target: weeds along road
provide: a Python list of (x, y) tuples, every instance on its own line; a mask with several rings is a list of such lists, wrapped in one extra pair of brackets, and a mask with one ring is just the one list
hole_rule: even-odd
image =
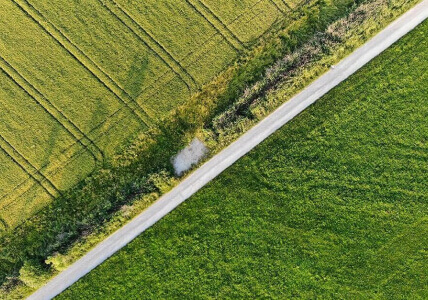
[(127, 224), (106, 239), (80, 259), (30, 296), (29, 300), (49, 299), (53, 298), (96, 267), (139, 235), (187, 199), (269, 136), (301, 112), (390, 46), (399, 39), (414, 28), (428, 17), (428, 0), (424, 0), (388, 26), (365, 44), (359, 48), (329, 71), (315, 81), (301, 92), (285, 103), (258, 124), (244, 134), (237, 140), (225, 149), (216, 155), (185, 179), (176, 187)]

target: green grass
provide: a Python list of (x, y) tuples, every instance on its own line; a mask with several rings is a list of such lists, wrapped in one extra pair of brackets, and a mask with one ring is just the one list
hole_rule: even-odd
[[(428, 112), (427, 100), (428, 22), (424, 23), (280, 130), (190, 199), (64, 293), (57, 299), (208, 298), (290, 298), (427, 299), (428, 201), (426, 178), (428, 170), (427, 144), (428, 130), (426, 119)], [(274, 91), (269, 97), (280, 97), (284, 91)]]
[[(30, 0), (29, 3), (58, 28), (99, 66), (124, 88), (128, 86), (139, 85), (135, 81), (140, 79), (139, 72), (144, 75), (144, 80), (147, 85), (153, 84), (157, 76), (168, 71), (167, 67), (145, 44), (141, 43), (133, 33), (103, 6), (101, 2), (97, 0), (92, 0), (83, 2), (79, 1), (70, 1), (64, 2), (59, 0), (53, 1), (49, 1), (45, 0), (39, 1)], [(132, 68), (142, 66), (138, 71)], [(135, 90), (139, 87), (133, 87)]]
[[(30, 217), (62, 192), (66, 192), (102, 166), (108, 165), (116, 153), (139, 134), (157, 126), (173, 110), (190, 99), (191, 95), (236, 60), (242, 53), (232, 47), (218, 30), (186, 1), (179, 1), (172, 5), (167, 1), (154, 1), (132, 2), (124, 0), (53, 1), (17, 0), (9, 0), (0, 2), (0, 83), (3, 88), (0, 92), (0, 128), (1, 136), (0, 151), (7, 151), (9, 156), (2, 157), (2, 178), (0, 182), (0, 218), (8, 218), (7, 227), (12, 229)], [(274, 20), (265, 20), (267, 30)], [(36, 178), (27, 179), (33, 172)], [(237, 10), (236, 16), (243, 13)]]
[[(250, 42), (258, 37), (262, 34), (274, 23), (282, 17), (282, 13), (271, 1), (249, 0), (242, 1), (240, 0), (203, 0), (206, 6), (217, 16), (224, 21), (223, 22), (231, 31), (235, 32), (238, 38), (245, 43)], [(238, 14), (239, 18), (236, 17)]]

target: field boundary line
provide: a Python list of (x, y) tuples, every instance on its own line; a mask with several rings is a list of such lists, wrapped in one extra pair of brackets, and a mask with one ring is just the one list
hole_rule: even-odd
[(236, 35), (236, 34), (231, 31), (226, 24), (224, 24), (222, 20), (202, 2), (198, 0), (185, 0), (188, 5), (192, 7), (194, 11), (201, 16), (230, 44), (235, 50), (240, 51), (244, 50), (246, 48), (243, 43)]
[(8, 62), (0, 55), (0, 69), (4, 71), (6, 75), (36, 103), (56, 122), (70, 134), (82, 147), (87, 149), (92, 155), (96, 161), (103, 162), (104, 160), (104, 154), (98, 146), (66, 116), (21, 74)]
[(14, 3), (28, 16), (37, 24), (63, 48), (81, 65), (88, 71), (105, 87), (123, 104), (128, 107), (132, 114), (134, 114), (145, 126), (150, 127), (152, 122), (151, 118), (143, 108), (122, 88), (89, 57), (81, 50), (65, 35), (37, 9), (26, 0), (10, 0)]
[(282, 105), (272, 113), (249, 130), (234, 142), (213, 157), (192, 173), (179, 184), (169, 192), (161, 197), (147, 209), (97, 245), (85, 255), (30, 296), (28, 300), (50, 299), (56, 296), (88, 273), (170, 212), (216, 177), (259, 144), (323, 96), (361, 68), (422, 22), (428, 17), (428, 0), (423, 0), (390, 24), (376, 35), (341, 61), (333, 68), (325, 73), (296, 95)]
[(57, 197), (61, 194), (57, 187), (43, 174), (26, 158), (8, 141), (0, 134), (0, 147), (18, 166), (34, 180), (53, 198)]
[(186, 85), (190, 92), (197, 89), (197, 84), (195, 79), (167, 49), (150, 33), (138, 22), (133, 18), (129, 12), (115, 1), (113, 0), (99, 0), (104, 7), (133, 33), (152, 51), (165, 63), (167, 67), (177, 75)]

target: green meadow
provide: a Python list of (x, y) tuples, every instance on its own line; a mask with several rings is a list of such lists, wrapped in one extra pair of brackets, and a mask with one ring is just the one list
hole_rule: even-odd
[[(61, 295), (57, 299), (83, 299), (224, 298), (385, 299), (426, 299), (428, 280), (428, 192), (426, 178), (428, 171), (428, 102), (428, 51), (428, 21), (425, 22), (294, 119), (179, 207)], [(270, 97), (281, 97), (285, 91), (279, 89), (271, 92)]]

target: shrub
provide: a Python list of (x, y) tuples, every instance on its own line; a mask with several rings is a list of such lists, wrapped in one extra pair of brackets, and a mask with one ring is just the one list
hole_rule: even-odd
[(50, 278), (51, 274), (48, 267), (43, 266), (38, 262), (33, 260), (25, 261), (19, 272), (19, 280), (23, 282), (26, 285), (32, 288), (39, 288), (44, 282), (46, 279)]

